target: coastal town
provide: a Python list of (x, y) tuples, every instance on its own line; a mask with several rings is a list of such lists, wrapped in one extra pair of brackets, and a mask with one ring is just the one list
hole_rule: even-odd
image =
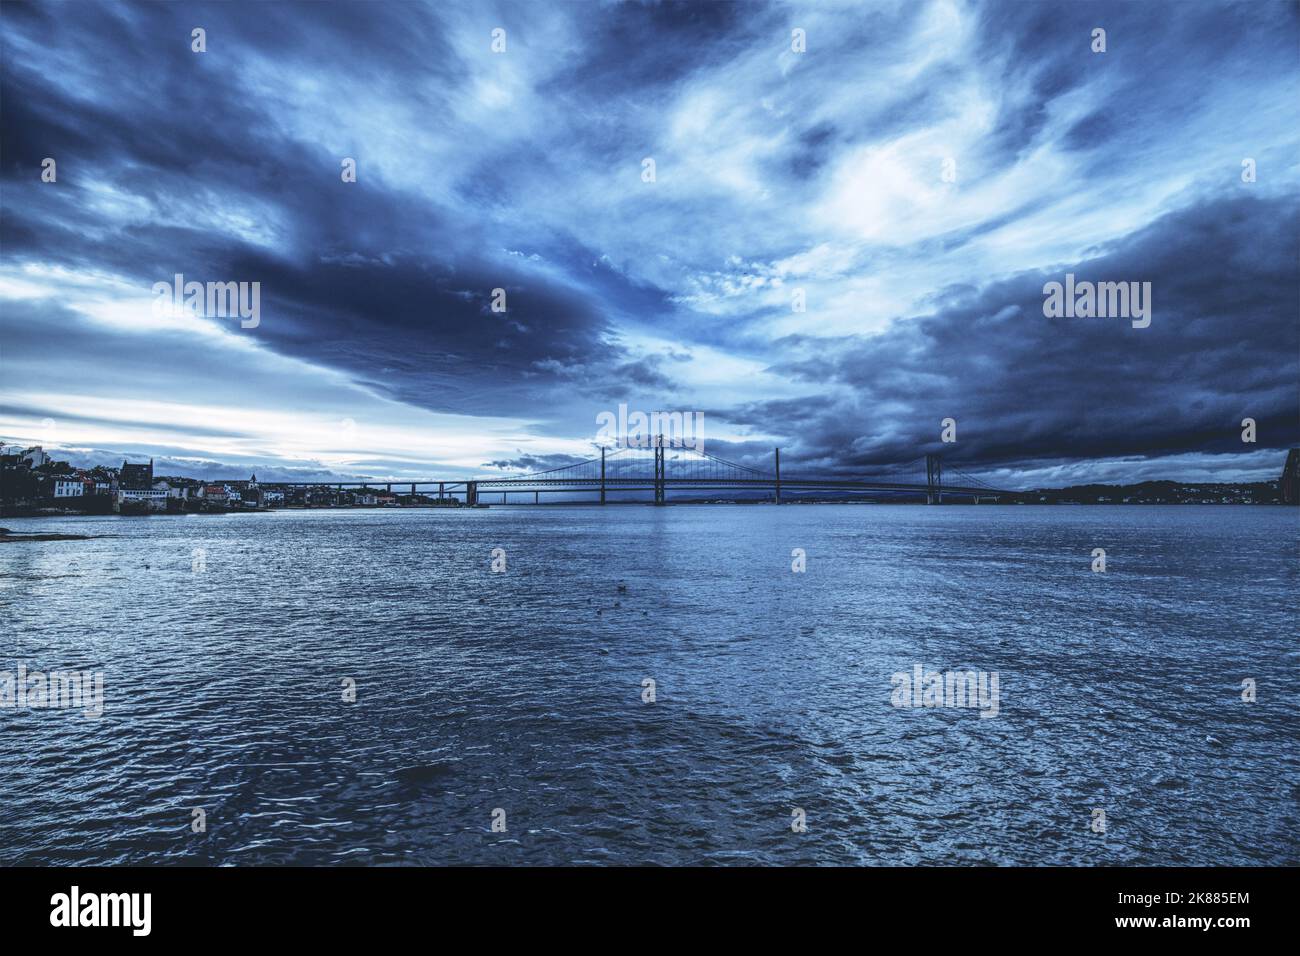
[(75, 468), (67, 462), (56, 460), (42, 447), (0, 446), (0, 515), (81, 514), (221, 513), (291, 507), (394, 507), (401, 505), (456, 507), (463, 503), (458, 499), (416, 494), (396, 496), (383, 489), (343, 488), (327, 485), (276, 487), (260, 485), (255, 473), (245, 480), (203, 480), (184, 476), (156, 475), (152, 458), (146, 463), (123, 462), (120, 467)]

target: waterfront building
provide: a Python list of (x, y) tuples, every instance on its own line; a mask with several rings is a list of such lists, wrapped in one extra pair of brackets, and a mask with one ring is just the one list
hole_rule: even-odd
[(84, 495), (86, 486), (84, 480), (79, 478), (59, 478), (54, 480), (53, 495), (56, 498), (79, 497)]
[(122, 511), (124, 506), (129, 510), (141, 510), (162, 511), (166, 510), (167, 493), (166, 489), (155, 489), (153, 478), (153, 459), (147, 465), (123, 463), (118, 479), (116, 499), (114, 504), (115, 510)]
[(205, 500), (220, 504), (225, 504), (228, 497), (227, 492), (224, 486), (216, 485), (206, 485), (201, 490), (201, 495)]

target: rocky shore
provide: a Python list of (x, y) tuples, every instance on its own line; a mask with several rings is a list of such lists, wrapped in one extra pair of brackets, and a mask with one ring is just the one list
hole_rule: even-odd
[(91, 535), (51, 533), (17, 533), (5, 528), (0, 528), (0, 544), (22, 541), (48, 541), (85, 540), (95, 537)]

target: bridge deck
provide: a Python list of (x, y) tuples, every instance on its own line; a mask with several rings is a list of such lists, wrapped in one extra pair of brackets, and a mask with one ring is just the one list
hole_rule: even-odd
[[(471, 482), (480, 491), (592, 489), (623, 490), (653, 490), (656, 484), (652, 476), (633, 478), (545, 478), (429, 480), (410, 479), (314, 482), (261, 482), (259, 486), (270, 488), (316, 488), (386, 490), (409, 495), (411, 488), (433, 490), (440, 487), (448, 492), (461, 491)], [(931, 489), (924, 483), (787, 478), (783, 476), (778, 483), (782, 490), (894, 491), (924, 494)], [(688, 490), (777, 488), (777, 479), (755, 479), (664, 478), (665, 487)], [(992, 496), (1014, 494), (1010, 491), (970, 486), (943, 485), (940, 490), (945, 494)]]

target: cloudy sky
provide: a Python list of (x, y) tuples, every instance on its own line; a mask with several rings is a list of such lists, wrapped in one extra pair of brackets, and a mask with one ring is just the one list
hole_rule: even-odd
[[(786, 473), (867, 473), (941, 450), (947, 462), (1012, 488), (1095, 480), (1275, 478), (1300, 433), (1300, 21), (1294, 3), (907, 3), (635, 3), (3, 4), (0, 260), (0, 442), (44, 441), (78, 464), (150, 456), (194, 476), (461, 476), (590, 456), (601, 411), (703, 411), (709, 452), (762, 464), (780, 444)], [(1043, 285), (1070, 272), (1082, 280), (1151, 282), (1152, 324), (1141, 330), (1123, 318), (1045, 318)], [(260, 324), (153, 309), (152, 286), (180, 272), (187, 280), (260, 282)], [(940, 421), (955, 418), (958, 442), (940, 446)], [(1241, 443), (1242, 418), (1258, 422), (1258, 444)], [(506, 289), (506, 313), (492, 311), (492, 289)], [(192, 51), (193, 28), (206, 30), (206, 53)], [(343, 182), (342, 159), (356, 159), (356, 182)], [(42, 182), (43, 159), (56, 160), (56, 182)], [(1105, 29), (1106, 52), (1093, 52), (1093, 29)]]

